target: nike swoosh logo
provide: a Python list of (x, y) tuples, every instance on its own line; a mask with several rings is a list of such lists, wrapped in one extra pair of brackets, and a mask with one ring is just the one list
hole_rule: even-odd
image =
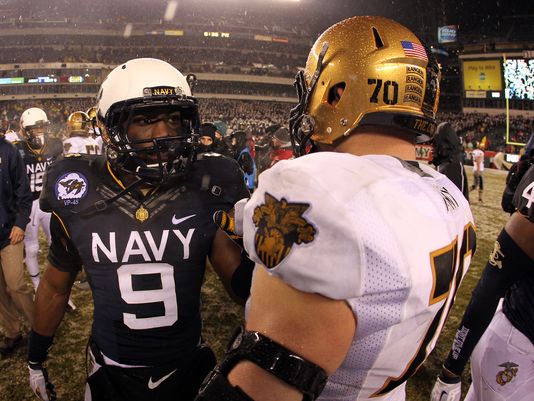
[(194, 214), (181, 218), (177, 219), (175, 215), (172, 218), (172, 223), (175, 225), (179, 224), (191, 218), (196, 216), (196, 214)]
[(176, 369), (164, 376), (155, 382), (152, 382), (152, 377), (149, 378), (148, 387), (151, 390), (156, 388), (157, 387), (164, 381), (177, 371), (177, 369)]
[(442, 391), (439, 398), (440, 401), (446, 401), (448, 397), (448, 393), (446, 391)]

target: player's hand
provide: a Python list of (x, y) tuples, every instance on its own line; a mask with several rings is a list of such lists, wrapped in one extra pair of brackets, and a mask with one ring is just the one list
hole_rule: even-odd
[(221, 210), (216, 211), (213, 216), (214, 221), (220, 229), (221, 229), (235, 242), (243, 249), (242, 239), (243, 233), (243, 221), (244, 207), (249, 198), (243, 198), (235, 204), (233, 209), (228, 212)]
[(24, 230), (21, 228), (17, 226), (13, 226), (9, 237), (11, 246), (12, 245), (16, 245), (24, 239)]
[(48, 376), (47, 370), (39, 363), (32, 363), (30, 362), (28, 366), (29, 370), (29, 380), (31, 389), (38, 398), (43, 401), (56, 401), (56, 394), (54, 389), (54, 385), (49, 381)]
[(459, 401), (461, 394), (461, 377), (453, 378), (446, 378), (440, 375), (437, 379), (431, 393), (431, 401)]

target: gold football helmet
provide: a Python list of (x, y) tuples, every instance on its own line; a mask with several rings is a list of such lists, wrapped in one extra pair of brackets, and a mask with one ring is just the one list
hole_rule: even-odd
[(350, 135), (356, 127), (366, 125), (392, 126), (401, 130), (413, 132), (418, 143), (430, 140), (435, 130), (435, 115), (438, 106), (440, 73), (438, 64), (429, 50), (410, 30), (391, 20), (381, 17), (352, 17), (329, 27), (315, 42), (308, 57), (305, 70), (298, 73), (295, 82), (299, 103), (290, 113), (291, 137), (296, 155), (304, 155), (312, 142), (331, 144), (340, 138)]
[(69, 136), (86, 136), (89, 134), (89, 130), (91, 126), (91, 121), (89, 116), (85, 112), (81, 111), (77, 111), (72, 113), (71, 113), (67, 119), (67, 131)]
[(89, 132), (90, 135), (100, 135), (100, 132), (97, 126), (97, 110), (96, 106), (92, 106), (94, 107), (89, 108), (86, 112), (90, 119)]
[(96, 106), (94, 106), (90, 108), (86, 111), (86, 113), (89, 117), (91, 120), (95, 120), (97, 115), (97, 111)]

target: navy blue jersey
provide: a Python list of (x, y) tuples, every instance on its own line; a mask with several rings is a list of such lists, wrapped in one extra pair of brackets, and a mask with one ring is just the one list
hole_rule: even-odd
[(186, 179), (145, 194), (132, 190), (106, 206), (103, 201), (120, 193), (124, 186), (114, 174), (104, 157), (92, 155), (75, 155), (55, 162), (48, 169), (40, 202), (42, 210), (52, 211), (52, 242), (48, 260), (61, 271), (77, 271), (83, 263), (93, 293), (94, 307), (93, 339), (107, 357), (124, 364), (153, 366), (175, 360), (192, 351), (200, 341), (201, 321), (200, 289), (203, 281), (205, 265), (217, 228), (211, 219), (215, 210), (229, 210), (237, 200), (248, 196), (240, 168), (235, 161), (221, 156), (205, 157), (194, 162)]
[(530, 221), (534, 224), (534, 164), (527, 171), (522, 178), (514, 194), (513, 202), (515, 207), (519, 212), (525, 216), (527, 216)]
[[(503, 312), (514, 326), (526, 336), (534, 343), (534, 261), (532, 261), (531, 266), (524, 266), (528, 272), (525, 277), (515, 283), (506, 294), (503, 306)], [(531, 166), (521, 180), (514, 194), (514, 206), (520, 213), (528, 217), (529, 221), (534, 225), (534, 166)]]
[(48, 165), (52, 163), (62, 152), (61, 141), (53, 139), (46, 142), (44, 146), (39, 149), (32, 148), (27, 141), (18, 141), (13, 144), (19, 152), (25, 164), (33, 199), (34, 200), (39, 198), (42, 188), (44, 174)]

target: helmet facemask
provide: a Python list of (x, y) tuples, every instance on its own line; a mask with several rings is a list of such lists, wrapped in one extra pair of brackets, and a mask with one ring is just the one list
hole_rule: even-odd
[(49, 122), (39, 123), (31, 126), (23, 127), (23, 131), (27, 141), (30, 146), (35, 149), (39, 149), (43, 147), (45, 143), (45, 135)]
[[(104, 127), (99, 128), (104, 133), (103, 137), (107, 145), (106, 155), (111, 164), (123, 172), (133, 175), (149, 183), (156, 185), (162, 184), (170, 179), (183, 176), (194, 157), (196, 148), (198, 144), (198, 134), (199, 120), (196, 101), (191, 98), (180, 99), (176, 96), (169, 95), (156, 98), (152, 97), (148, 99), (132, 99), (112, 105), (106, 115)], [(158, 124), (163, 120), (168, 131), (166, 135), (153, 137), (150, 132), (154, 124)]]
[(299, 71), (296, 76), (294, 85), (297, 91), (298, 103), (290, 112), (290, 117), (289, 121), (290, 129), (290, 137), (293, 150), (294, 156), (298, 157), (306, 154), (309, 147), (314, 145), (311, 139), (315, 126), (315, 122), (312, 116), (306, 114), (311, 96), (323, 68), (323, 60), (328, 48), (328, 42), (325, 42), (320, 53), (318, 58), (316, 70), (311, 80), (310, 85), (307, 84), (304, 70)]

